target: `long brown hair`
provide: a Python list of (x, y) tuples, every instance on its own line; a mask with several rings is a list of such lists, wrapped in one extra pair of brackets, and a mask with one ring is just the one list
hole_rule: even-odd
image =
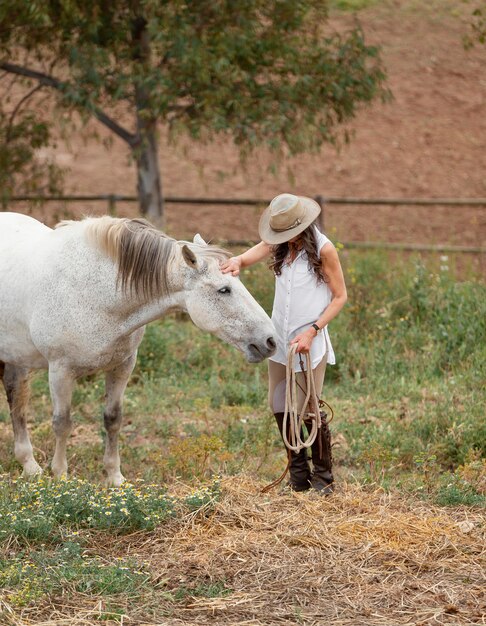
[[(316, 227), (312, 224), (299, 235), (299, 240), (302, 248), (305, 252), (307, 256), (309, 270), (314, 272), (318, 283), (323, 282), (328, 282), (329, 280), (322, 268), (322, 261), (318, 253), (317, 246)], [(269, 266), (276, 276), (281, 275), (282, 266), (286, 260), (290, 249), (288, 241), (272, 246), (272, 259)]]

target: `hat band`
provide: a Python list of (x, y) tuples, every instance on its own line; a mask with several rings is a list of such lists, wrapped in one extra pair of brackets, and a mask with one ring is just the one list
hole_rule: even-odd
[(287, 226), (283, 228), (279, 228), (275, 227), (270, 224), (270, 226), (274, 231), (278, 232), (282, 232), (290, 230), (298, 226), (302, 223), (302, 219), (297, 219), (289, 226)]

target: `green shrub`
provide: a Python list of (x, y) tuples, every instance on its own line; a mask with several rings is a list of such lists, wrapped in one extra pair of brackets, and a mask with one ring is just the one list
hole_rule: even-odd
[(169, 496), (164, 488), (154, 484), (147, 484), (140, 480), (135, 485), (125, 482), (121, 488), (104, 488), (82, 480), (75, 479), (55, 481), (42, 477), (27, 481), (14, 481), (10, 484), (4, 482), (0, 487), (0, 540), (13, 536), (31, 542), (57, 542), (67, 533), (83, 528), (106, 530), (118, 533), (123, 533), (141, 529), (150, 530), (162, 523), (182, 508), (193, 510), (211, 503), (218, 494), (218, 481), (214, 481), (207, 487), (196, 490), (186, 498), (179, 499)]
[(455, 474), (450, 474), (441, 478), (435, 497), (436, 503), (442, 506), (471, 506), (486, 507), (486, 496), (477, 492), (472, 486)]

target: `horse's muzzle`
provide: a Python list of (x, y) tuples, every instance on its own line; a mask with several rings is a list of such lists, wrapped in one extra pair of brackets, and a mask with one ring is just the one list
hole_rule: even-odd
[(277, 345), (275, 340), (273, 336), (269, 336), (262, 342), (256, 343), (252, 343), (248, 345), (247, 354), (247, 358), (249, 362), (259, 362), (269, 357), (275, 353)]

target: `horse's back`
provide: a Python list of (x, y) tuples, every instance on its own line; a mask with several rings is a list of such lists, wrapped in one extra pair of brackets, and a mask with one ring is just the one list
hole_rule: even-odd
[(29, 216), (23, 214), (11, 212), (0, 212), (0, 245), (3, 247), (5, 243), (13, 241), (11, 239), (20, 240), (40, 234), (48, 232), (52, 230), (37, 220)]
[[(45, 246), (46, 240), (50, 238), (53, 230), (31, 217), (22, 214), (10, 212), (0, 212), (0, 302), (5, 299), (15, 297), (27, 288), (29, 282), (33, 281), (40, 267), (39, 253)], [(23, 304), (19, 301), (19, 306)]]
[(59, 228), (51, 229), (24, 215), (0, 213), (0, 361), (24, 367), (38, 368), (60, 359), (79, 369), (93, 370), (117, 360), (120, 352), (126, 356), (135, 350), (141, 338), (120, 341), (116, 325), (117, 316), (112, 310), (117, 291), (115, 264), (86, 240), (85, 233), (86, 221), (63, 223)]
[(41, 240), (53, 231), (33, 218), (19, 213), (1, 212), (0, 217), (0, 361), (25, 366), (43, 367), (45, 363), (31, 342), (29, 333), (30, 299), (38, 265), (37, 252)]

